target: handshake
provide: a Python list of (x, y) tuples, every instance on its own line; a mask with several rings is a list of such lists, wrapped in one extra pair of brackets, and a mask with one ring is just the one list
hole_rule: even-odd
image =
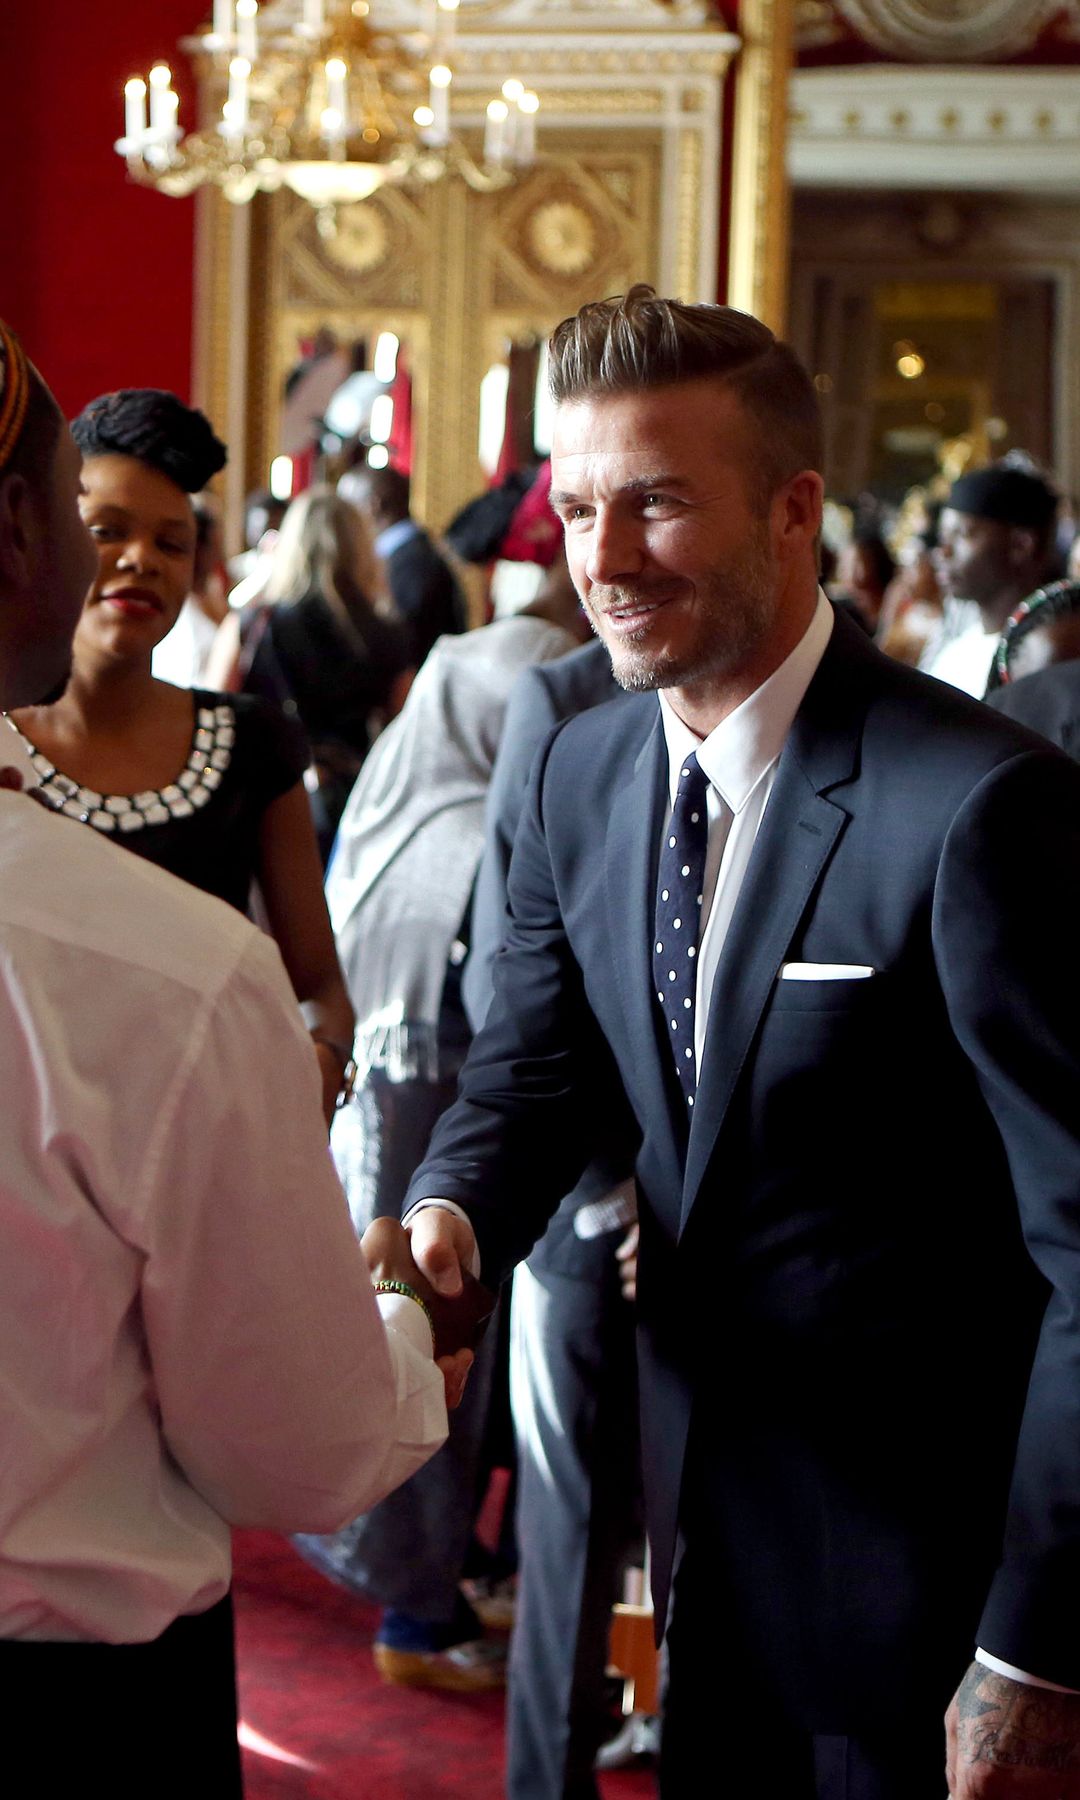
[(475, 1246), (470, 1227), (449, 1213), (433, 1208), (422, 1211), (407, 1231), (394, 1217), (377, 1218), (362, 1236), (361, 1245), (374, 1284), (391, 1283), (410, 1292), (427, 1313), (434, 1337), (433, 1354), (445, 1381), (447, 1407), (451, 1410), (460, 1403), (476, 1345), (496, 1304), (496, 1296), (466, 1270), (465, 1264)]

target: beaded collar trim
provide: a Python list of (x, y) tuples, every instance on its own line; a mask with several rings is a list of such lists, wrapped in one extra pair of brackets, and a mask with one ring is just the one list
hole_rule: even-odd
[(101, 795), (59, 772), (20, 732), (38, 778), (39, 796), (55, 809), (106, 834), (127, 834), (174, 819), (191, 817), (211, 800), (230, 764), (235, 735), (235, 715), (232, 706), (223, 703), (214, 708), (200, 707), (197, 712), (196, 726), (187, 763), (175, 782), (159, 790), (146, 790), (132, 796)]

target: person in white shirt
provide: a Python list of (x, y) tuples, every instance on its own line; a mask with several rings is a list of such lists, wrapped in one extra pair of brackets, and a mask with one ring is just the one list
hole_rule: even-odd
[(1005, 464), (995, 464), (963, 476), (953, 484), (941, 514), (935, 562), (948, 602), (974, 604), (979, 612), (961, 632), (947, 640), (924, 665), (928, 673), (978, 698), (983, 698), (1003, 626), (1018, 604), (1050, 577), (1058, 498), (1039, 474)]
[[(329, 1531), (406, 1479), (445, 1439), (447, 1396), (456, 1399), (471, 1357), (464, 1348), (434, 1363), (435, 1332), (399, 1226), (382, 1223), (368, 1248), (376, 1275), (397, 1290), (377, 1299), (326, 1149), (315, 1063), (275, 946), (237, 913), (35, 804), (9, 766), (0, 778), (0, 1648), (9, 1759), (30, 1769), (36, 1793), (68, 1793), (93, 1774), (112, 1796), (239, 1793), (229, 1585), (231, 1524)], [(77, 511), (80, 458), (53, 400), (12, 333), (0, 321), (0, 704), (5, 710), (52, 698), (68, 677), (70, 642), (96, 558)]]

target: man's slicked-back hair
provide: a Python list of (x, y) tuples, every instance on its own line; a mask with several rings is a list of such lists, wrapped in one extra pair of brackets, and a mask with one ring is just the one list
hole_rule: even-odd
[(817, 393), (795, 352), (757, 318), (717, 304), (690, 304), (660, 297), (649, 285), (637, 284), (624, 295), (588, 304), (558, 326), (550, 339), (549, 383), (555, 403), (664, 387), (705, 378), (717, 379), (735, 395), (758, 430), (755, 460), (760, 480), (759, 497), (767, 501), (781, 484), (805, 468), (820, 471), (823, 463), (822, 425)]

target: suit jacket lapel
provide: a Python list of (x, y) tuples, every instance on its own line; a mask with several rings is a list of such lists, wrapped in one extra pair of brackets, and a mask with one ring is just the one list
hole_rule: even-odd
[[(654, 1003), (651, 956), (657, 870), (661, 825), (669, 809), (667, 752), (658, 706), (654, 723), (635, 760), (633, 770), (612, 803), (607, 830), (605, 868), (609, 934), (621, 1002), (642, 1091), (650, 1095), (668, 1092), (669, 1074), (660, 1055), (668, 1049), (660, 1040)], [(667, 1115), (673, 1155), (678, 1155), (674, 1118)]]
[(831, 641), (794, 724), (782, 757), (714, 980), (705, 1048), (687, 1154), (680, 1225), (684, 1229), (721, 1131), (733, 1092), (786, 952), (847, 819), (845, 807), (825, 797), (825, 790), (851, 780), (857, 769), (867, 691), (858, 681), (858, 665), (873, 649), (852, 639), (857, 630), (838, 618)]

